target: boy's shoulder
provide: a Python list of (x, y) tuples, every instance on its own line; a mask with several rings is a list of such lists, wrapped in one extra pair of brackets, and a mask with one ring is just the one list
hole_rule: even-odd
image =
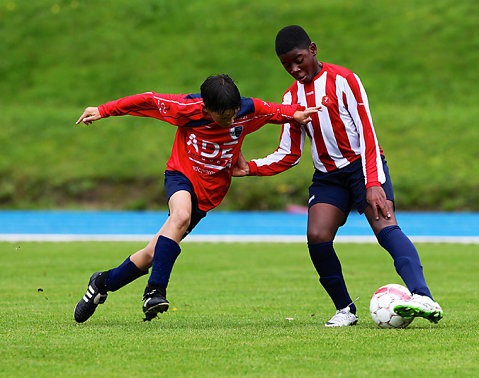
[(289, 93), (294, 93), (298, 91), (298, 83), (299, 83), (296, 79), (284, 93), (283, 95), (283, 99), (284, 101), (284, 96), (288, 94)]
[(245, 116), (249, 114), (253, 114), (255, 111), (255, 107), (253, 98), (241, 97), (241, 106), (239, 111), (237, 117), (238, 118)]
[(351, 70), (345, 67), (329, 63), (322, 62), (323, 67), (323, 71), (324, 71), (338, 75), (345, 77), (350, 76), (348, 75), (355, 74)]
[[(345, 78), (351, 75), (355, 75), (353, 71), (345, 67), (329, 63), (321, 62), (323, 67), (320, 73), (316, 76), (315, 80), (320, 77), (326, 72), (334, 77), (338, 75)], [(293, 93), (297, 91), (299, 82), (296, 79), (284, 93), (283, 96), (290, 92)]]
[(202, 99), (200, 98), (202, 98), (200, 93), (190, 93), (188, 94), (180, 94), (178, 95), (186, 100)]

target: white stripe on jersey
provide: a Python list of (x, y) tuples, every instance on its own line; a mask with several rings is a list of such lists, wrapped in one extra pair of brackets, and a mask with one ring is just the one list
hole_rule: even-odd
[[(191, 102), (186, 102), (186, 103), (175, 101), (171, 99), (163, 98), (157, 96), (153, 96), (154, 99), (158, 101), (162, 101), (169, 102), (182, 106), (187, 106), (200, 104), (204, 101), (201, 99), (197, 100), (199, 101)], [(145, 92), (148, 93), (153, 93), (151, 92)], [(158, 104), (159, 106), (159, 103)]]
[(348, 85), (346, 79), (338, 74), (336, 80), (336, 93), (338, 100), (338, 105), (340, 116), (340, 118), (344, 124), (350, 145), (355, 154), (361, 154), (359, 134), (358, 135), (357, 129), (351, 117), (351, 115), (346, 108), (346, 106), (343, 101), (343, 93), (345, 92)]
[(283, 97), (283, 102), (281, 102), (285, 105), (291, 105), (292, 103), (292, 95), (290, 91), (286, 93)]
[[(314, 131), (313, 126), (311, 122), (310, 122), (305, 126), (308, 130), (308, 135), (310, 138), (311, 144), (311, 148), (313, 164), (315, 168), (321, 171), (326, 171), (326, 169), (319, 158), (318, 151), (314, 137)], [(298, 82), (298, 89), (297, 93), (298, 99), (298, 103), (308, 108), (308, 105), (306, 99), (306, 93), (305, 95), (304, 85)]]
[[(382, 159), (380, 153), (379, 146), (376, 134), (374, 128), (372, 130), (376, 147), (376, 165), (378, 168), (378, 181), (383, 184), (386, 180), (386, 179), (382, 164)], [(373, 125), (372, 118), (370, 111), (368, 99), (367, 95), (360, 79), (355, 73), (354, 75), (360, 85), (361, 96), (364, 103), (358, 105), (364, 106), (371, 125)], [(364, 172), (365, 178), (366, 176), (366, 172)], [(362, 137), (365, 134), (361, 133)], [(364, 139), (363, 142), (364, 145)]]
[[(320, 122), (321, 130), (326, 148), (329, 154), (337, 168), (341, 168), (349, 164), (348, 160), (344, 158), (339, 148), (330, 118), (329, 112), (327, 107), (323, 107), (322, 111), (318, 113)], [(315, 104), (321, 104), (322, 98), (326, 92), (327, 71), (323, 75), (314, 82), (315, 98)]]
[(196, 160), (190, 157), (189, 158), (190, 160), (207, 168), (219, 170), (225, 169), (226, 167), (218, 165), (207, 164), (203, 162)]
[[(365, 108), (368, 119), (371, 126), (373, 125), (369, 107), (367, 95), (361, 82), (358, 76), (354, 74), (359, 86), (363, 103), (359, 104), (350, 90), (346, 92), (348, 104), (348, 108), (353, 121), (358, 131), (360, 139), (360, 148), (361, 156), (364, 157), (366, 152), (365, 148), (366, 144), (364, 138), (364, 130), (362, 121), (358, 112), (358, 106), (362, 106)], [(373, 126), (371, 131), (374, 138), (376, 153), (376, 163), (378, 176), (378, 180), (380, 183), (384, 183), (386, 179), (382, 166), (382, 162), (376, 135)], [(367, 174), (364, 159), (362, 159), (363, 173), (364, 174), (366, 183), (367, 183)]]

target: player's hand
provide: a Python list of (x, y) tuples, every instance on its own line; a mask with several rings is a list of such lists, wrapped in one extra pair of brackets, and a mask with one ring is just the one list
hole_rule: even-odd
[(379, 214), (385, 219), (390, 219), (391, 215), (387, 206), (387, 200), (385, 192), (381, 186), (373, 186), (366, 189), (366, 200), (373, 210), (374, 216), (376, 220), (379, 220)]
[(296, 111), (293, 116), (294, 119), (298, 122), (302, 124), (306, 124), (312, 121), (311, 116), (312, 114), (317, 113), (317, 112), (322, 110), (322, 109), (321, 105), (317, 107), (313, 107), (307, 108), (303, 111)]
[(250, 171), (249, 166), (241, 152), (240, 153), (236, 163), (233, 167), (232, 176), (235, 177), (241, 177), (249, 175)]
[(92, 122), (101, 118), (101, 116), (98, 107), (87, 107), (76, 123), (77, 125), (82, 122), (83, 122), (87, 125), (91, 124)]

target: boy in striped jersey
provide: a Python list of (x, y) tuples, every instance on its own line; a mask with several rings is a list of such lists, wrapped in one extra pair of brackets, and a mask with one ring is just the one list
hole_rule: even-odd
[(235, 168), (233, 176), (256, 175), (260, 176), (277, 174), (297, 164), (301, 156), (306, 135), (311, 139), (312, 157), (315, 170), (309, 191), (307, 239), (311, 259), (319, 275), (321, 283), (331, 298), (337, 310), (335, 315), (324, 325), (329, 327), (353, 325), (357, 323), (356, 308), (347, 290), (340, 263), (333, 246), (333, 241), (339, 227), (344, 224), (351, 209), (354, 205), (360, 213), (364, 213), (379, 242), (392, 256), (396, 270), (413, 294), (412, 300), (394, 307), (396, 312), (405, 317), (424, 317), (436, 323), (442, 318), (443, 312), (438, 303), (433, 300), (425, 280), (418, 254), (414, 246), (397, 224), (394, 212), (394, 201), (393, 190), (385, 158), (376, 138), (365, 90), (358, 76), (348, 69), (335, 65), (318, 61), (316, 57), (317, 48), (301, 26), (293, 25), (280, 30), (276, 38), (276, 52), (284, 68), (296, 80), (283, 95), (283, 104), (300, 104), (304, 106), (322, 106), (321, 111), (312, 115), (312, 122), (300, 127), (290, 124), (283, 125), (279, 148), (267, 157), (246, 162), (241, 156)]

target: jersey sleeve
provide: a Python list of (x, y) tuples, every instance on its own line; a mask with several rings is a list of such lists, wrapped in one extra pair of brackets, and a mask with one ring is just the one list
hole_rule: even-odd
[(284, 124), (290, 122), (295, 124), (294, 115), (296, 111), (305, 109), (306, 108), (298, 104), (279, 104), (261, 100), (260, 99), (252, 98), (254, 106), (254, 120), (248, 126), (248, 133), (254, 132), (263, 126), (269, 123), (278, 124)]
[[(299, 163), (304, 145), (305, 137), (305, 129), (295, 122), (290, 122), (283, 125), (281, 133), (279, 146), (272, 154), (260, 159), (254, 159), (248, 163), (250, 170), (250, 175), (263, 176), (268, 176), (280, 173), (294, 166)], [(296, 110), (304, 110), (303, 106), (297, 104), (291, 105), (291, 96), (287, 92), (283, 98), (283, 103), (280, 107), (295, 107)]]
[(381, 150), (375, 132), (369, 107), (367, 95), (363, 86), (358, 76), (352, 73), (346, 77), (347, 86), (344, 89), (346, 101), (346, 106), (357, 128), (360, 138), (360, 146), (364, 176), (365, 180), (366, 188), (373, 186), (379, 186), (385, 182), (385, 176), (382, 164), (381, 155)]
[(269, 122), (274, 123), (283, 123), (294, 120), (294, 113), (298, 110), (304, 110), (304, 107), (298, 104), (290, 105), (292, 104), (279, 104), (261, 100), (259, 99), (253, 99), (254, 104), (255, 108), (255, 114), (259, 114), (268, 116)]
[(250, 175), (261, 176), (269, 176), (278, 174), (294, 166), (299, 163), (304, 145), (305, 135), (303, 128), (294, 124), (287, 123), (283, 125), (278, 148), (271, 154), (261, 159), (254, 159), (248, 162), (250, 171)]
[(165, 121), (177, 126), (181, 126), (193, 119), (197, 117), (201, 117), (201, 109), (198, 101), (185, 100), (183, 95), (160, 94), (153, 92), (145, 92), (147, 93), (138, 94), (121, 98), (117, 100), (111, 101), (99, 106), (99, 112), (102, 117), (128, 115), (150, 117)]

